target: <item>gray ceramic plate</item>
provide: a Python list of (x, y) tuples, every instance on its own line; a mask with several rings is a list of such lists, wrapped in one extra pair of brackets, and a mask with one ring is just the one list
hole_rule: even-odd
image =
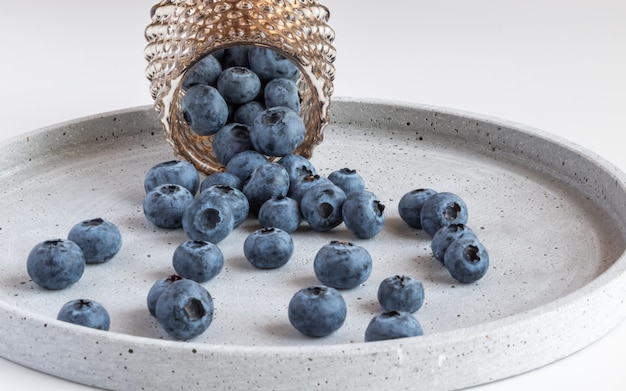
[[(242, 241), (257, 226), (252, 218), (220, 245), (227, 262), (220, 276), (205, 284), (215, 300), (215, 318), (207, 332), (190, 342), (171, 341), (147, 312), (145, 297), (154, 280), (173, 273), (171, 258), (174, 248), (186, 238), (182, 231), (156, 229), (142, 216), (143, 175), (153, 164), (174, 158), (151, 107), (129, 109), (60, 124), (4, 142), (0, 148), (0, 331), (0, 355), (26, 366), (84, 384), (115, 390), (148, 389), (153, 390), (231, 388), (326, 388), (345, 389), (402, 386), (432, 390), (462, 388), (522, 373), (569, 355), (597, 340), (624, 318), (626, 218), (625, 176), (604, 160), (568, 142), (525, 126), (452, 110), (415, 105), (335, 99), (324, 143), (316, 149), (313, 161), (322, 174), (344, 167), (356, 168), (386, 207), (386, 228), (373, 240), (357, 240), (342, 226), (327, 234), (316, 233), (304, 227), (294, 235), (296, 254), (283, 268), (267, 271), (254, 269), (243, 256)], [(404, 193), (420, 186), (457, 193), (468, 203), (469, 222), (490, 252), (491, 266), (487, 275), (475, 284), (458, 284), (431, 255), (429, 237), (423, 232), (409, 228), (398, 218), (397, 203)], [(292, 328), (286, 316), (287, 303), (296, 290), (317, 283), (311, 266), (315, 251), (332, 239), (349, 239), (369, 249), (375, 266), (367, 283), (343, 293), (349, 309), (345, 325), (330, 337), (316, 339), (304, 337)], [(108, 263), (88, 266), (80, 282), (63, 291), (45, 291), (30, 281), (25, 268), (27, 254), (38, 241), (65, 237), (73, 224), (99, 216), (118, 224), (125, 242), (120, 253)], [(373, 343), (362, 342), (368, 320), (381, 311), (376, 300), (377, 286), (384, 277), (404, 273), (423, 280), (427, 301), (416, 314), (425, 331), (422, 337)], [(111, 313), (111, 331), (104, 332), (55, 321), (56, 313), (64, 302), (81, 296), (102, 302)]]

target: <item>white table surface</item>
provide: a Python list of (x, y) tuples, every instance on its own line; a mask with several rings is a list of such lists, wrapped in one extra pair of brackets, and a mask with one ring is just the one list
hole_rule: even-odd
[[(626, 128), (626, 3), (619, 0), (562, 0), (488, 1), (460, 0), (412, 1), (400, 0), (372, 1), (328, 0), (323, 3), (331, 9), (330, 25), (335, 29), (337, 50), (335, 96), (370, 98), (419, 103), (460, 109), (526, 124), (566, 138), (600, 155), (626, 172), (626, 156), (621, 136)], [(27, 2), (2, 2), (3, 21), (0, 25), (0, 141), (52, 124), (94, 114), (152, 103), (144, 73), (144, 29), (149, 21), (149, 11), (155, 0), (111, 0), (104, 2), (77, 0), (31, 0)], [(626, 383), (623, 357), (626, 350), (626, 323), (622, 323), (605, 337), (578, 353), (535, 371), (475, 388), (481, 390), (574, 389), (623, 390)], [(86, 390), (90, 388), (33, 371), (0, 358), (0, 377), (3, 390)]]

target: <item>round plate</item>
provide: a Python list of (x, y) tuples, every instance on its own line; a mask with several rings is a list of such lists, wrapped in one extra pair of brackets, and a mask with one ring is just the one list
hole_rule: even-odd
[[(174, 158), (151, 107), (140, 107), (67, 122), (9, 140), (0, 146), (0, 255), (0, 327), (5, 337), (0, 340), (0, 355), (28, 367), (81, 383), (113, 390), (144, 389), (154, 390), (227, 388), (324, 388), (351, 389), (401, 386), (416, 389), (454, 389), (485, 383), (531, 370), (570, 354), (597, 340), (624, 318), (626, 219), (625, 175), (602, 159), (573, 144), (528, 127), (478, 115), (419, 105), (343, 99), (333, 101), (332, 120), (312, 160), (321, 175), (345, 167), (357, 170), (385, 206), (385, 229), (373, 239), (357, 240), (342, 225), (327, 233), (317, 233), (304, 224), (293, 236), (297, 251), (282, 269), (257, 270), (243, 257), (243, 239), (259, 226), (252, 217), (219, 245), (227, 261), (221, 274), (204, 285), (215, 299), (215, 320), (204, 334), (190, 341), (172, 341), (147, 311), (146, 294), (155, 280), (174, 273), (170, 258), (176, 246), (186, 240), (184, 231), (157, 229), (144, 218), (142, 209), (144, 173), (153, 165)], [(456, 193), (468, 204), (470, 226), (489, 250), (491, 263), (487, 276), (473, 284), (458, 284), (431, 254), (429, 237), (422, 231), (407, 227), (398, 216), (397, 205), (403, 194), (419, 187)], [(344, 327), (326, 338), (307, 338), (290, 326), (286, 311), (291, 296), (299, 289), (318, 283), (313, 272), (313, 259), (317, 249), (332, 240), (349, 240), (368, 249), (375, 263), (369, 280), (359, 287), (342, 292), (349, 309)], [(65, 237), (75, 223), (98, 216), (116, 223), (124, 235), (122, 251), (108, 263), (88, 266), (79, 282), (63, 291), (46, 291), (30, 281), (25, 260), (32, 246), (44, 240)], [(368, 343), (362, 342), (369, 319), (382, 311), (376, 300), (377, 285), (385, 278), (399, 273), (422, 279), (426, 295), (425, 305), (415, 314), (425, 332), (419, 337)], [(94, 330), (57, 321), (56, 314), (64, 302), (83, 297), (101, 302), (111, 314), (111, 331)]]

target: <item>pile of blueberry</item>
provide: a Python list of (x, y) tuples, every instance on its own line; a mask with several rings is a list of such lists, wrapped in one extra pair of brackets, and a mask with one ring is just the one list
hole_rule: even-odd
[[(176, 273), (155, 282), (148, 296), (148, 308), (171, 337), (179, 339), (190, 339), (201, 333), (209, 326), (213, 310), (212, 301), (200, 284), (216, 276), (224, 266), (224, 257), (218, 245), (248, 218), (256, 218), (258, 228), (246, 236), (242, 246), (245, 257), (256, 269), (274, 269), (285, 265), (294, 253), (293, 233), (304, 224), (319, 232), (329, 231), (343, 223), (358, 238), (372, 238), (382, 230), (384, 222), (384, 207), (371, 192), (366, 190), (365, 181), (355, 170), (345, 168), (334, 171), (326, 177), (320, 176), (311, 161), (299, 155), (289, 154), (274, 162), (264, 155), (246, 150), (233, 156), (241, 162), (234, 173), (229, 163), (224, 171), (208, 175), (203, 178), (191, 163), (181, 160), (164, 161), (153, 166), (146, 173), (144, 181), (145, 196), (143, 206), (145, 217), (156, 226), (170, 229), (181, 228), (189, 239), (177, 247), (173, 256), (173, 265)], [(351, 242), (334, 240), (319, 249), (314, 259), (314, 272), (320, 282), (319, 286), (308, 287), (295, 294), (289, 305), (288, 317), (292, 325), (304, 334), (314, 336), (326, 335), (336, 330), (344, 323), (346, 310), (340, 290), (351, 289), (363, 284), (369, 277), (372, 269), (372, 258), (366, 249)], [(181, 285), (180, 280), (192, 280), (186, 284), (205, 296), (196, 298), (194, 308), (202, 304), (204, 311), (193, 310), (194, 317), (188, 317), (183, 307), (184, 301), (174, 302), (162, 294), (170, 286)], [(246, 156), (263, 157), (246, 160)], [(190, 293), (187, 302), (195, 297)]]
[(181, 103), (184, 117), (192, 131), (201, 136), (214, 136), (212, 140), (214, 155), (218, 162), (225, 166), (236, 153), (246, 150), (255, 150), (266, 156), (283, 156), (292, 153), (305, 138), (305, 124), (300, 116), (301, 104), (297, 82), (300, 76), (300, 71), (296, 65), (276, 51), (264, 47), (246, 46), (236, 46), (207, 55), (189, 69), (182, 82), (183, 97)]
[[(274, 269), (285, 265), (294, 253), (293, 235), (304, 223), (317, 232), (328, 232), (342, 224), (358, 239), (372, 239), (384, 228), (385, 207), (367, 187), (364, 179), (355, 169), (341, 168), (325, 176), (320, 176), (311, 161), (295, 153), (306, 133), (300, 114), (300, 99), (296, 85), (300, 70), (280, 54), (266, 48), (239, 46), (208, 55), (190, 69), (183, 83), (183, 111), (191, 129), (201, 136), (212, 136), (213, 152), (225, 169), (202, 178), (191, 162), (180, 160), (164, 161), (153, 166), (145, 173), (143, 209), (146, 219), (157, 227), (183, 230), (188, 238), (175, 249), (172, 258), (174, 273), (154, 282), (146, 298), (149, 312), (172, 338), (184, 341), (204, 333), (213, 320), (214, 305), (211, 295), (202, 284), (219, 275), (226, 261), (218, 245), (249, 218), (257, 218), (259, 228), (247, 236), (242, 246), (245, 257), (256, 269)], [(287, 317), (294, 328), (308, 336), (321, 337), (337, 331), (345, 322), (348, 309), (340, 291), (359, 287), (369, 278), (372, 270), (372, 258), (366, 248), (349, 241), (332, 240), (315, 253), (313, 272), (321, 284), (300, 289), (289, 301)], [(410, 227), (424, 230), (432, 239), (431, 246), (434, 256), (445, 265), (453, 278), (463, 283), (475, 282), (484, 276), (489, 264), (488, 252), (467, 226), (467, 208), (462, 199), (453, 193), (420, 189), (405, 193), (397, 207), (401, 218)], [(114, 256), (121, 246), (121, 235), (113, 224), (101, 218), (80, 223), (71, 230), (67, 240), (50, 240), (37, 245), (28, 257), (28, 272), (34, 282), (48, 289), (63, 289), (79, 280), (87, 263), (104, 262)], [(424, 303), (424, 288), (419, 280), (406, 274), (388, 277), (380, 283), (377, 298), (383, 311), (372, 318), (365, 332), (365, 342), (422, 335), (422, 328), (414, 314)], [(59, 319), (90, 327), (108, 329), (109, 319), (105, 309), (93, 300), (79, 299), (66, 304), (58, 314)]]

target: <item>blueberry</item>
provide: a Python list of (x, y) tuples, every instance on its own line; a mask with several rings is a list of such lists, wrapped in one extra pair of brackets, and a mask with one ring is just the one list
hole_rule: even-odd
[(158, 163), (149, 169), (146, 173), (144, 179), (144, 188), (147, 193), (157, 187), (166, 184), (177, 184), (182, 186), (189, 190), (193, 195), (197, 192), (200, 180), (199, 174), (195, 167), (190, 162), (181, 160), (171, 160)]
[(279, 164), (272, 162), (268, 162), (255, 168), (243, 185), (243, 192), (249, 200), (250, 208), (250, 213), (257, 215), (260, 208), (264, 202), (275, 196), (286, 196), (289, 188), (289, 178), (285, 169)]
[(118, 227), (113, 223), (107, 220), (100, 218), (85, 220), (73, 226), (70, 230), (67, 238), (77, 244), (82, 250), (87, 264), (93, 264), (106, 262), (112, 258), (120, 251), (122, 244), (122, 236)]
[(386, 311), (393, 311), (413, 313), (421, 308), (425, 299), (423, 286), (422, 282), (415, 278), (403, 275), (397, 275), (384, 279), (380, 284), (377, 293), (378, 300), (382, 308)]
[(300, 225), (301, 219), (300, 211), (298, 202), (291, 198), (282, 195), (278, 195), (271, 198), (264, 202), (261, 206), (258, 213), (258, 221), (261, 226), (266, 228), (273, 227), (278, 228), (288, 233), (292, 233), (296, 231)]
[(292, 183), (307, 175), (313, 175), (317, 174), (316, 168), (310, 160), (300, 155), (296, 154), (289, 154), (280, 158), (277, 163), (281, 165), (286, 169), (290, 179)]
[(349, 231), (353, 233), (358, 239), (368, 239), (377, 235), (382, 229), (384, 225), (384, 206), (373, 193), (365, 190), (361, 190), (352, 193), (347, 196), (342, 206), (342, 213), (344, 222)]
[(234, 112), (233, 117), (233, 121), (239, 123), (250, 126), (254, 120), (260, 113), (267, 108), (261, 103), (257, 101), (252, 101), (239, 106), (238, 106)]
[(419, 336), (423, 335), (423, 330), (418, 320), (411, 314), (406, 312), (390, 311), (379, 314), (372, 318), (365, 331), (365, 342), (369, 342)]
[(344, 324), (347, 313), (347, 306), (340, 292), (333, 288), (321, 285), (317, 285), (302, 289), (295, 293), (291, 299), (288, 306), (288, 318), (293, 327), (300, 332), (311, 337), (324, 337), (338, 330)]
[(58, 320), (82, 326), (106, 331), (109, 330), (110, 324), (110, 317), (108, 312), (103, 305), (93, 300), (87, 299), (75, 299), (67, 302), (62, 306), (57, 315)]
[(334, 185), (327, 177), (323, 177), (317, 174), (308, 174), (301, 177), (295, 177), (293, 181), (290, 181), (290, 188), (288, 192), (288, 196), (300, 203), (305, 193), (312, 188), (318, 185), (323, 184)]
[(294, 243), (289, 233), (278, 228), (260, 228), (247, 236), (244, 242), (244, 254), (247, 260), (255, 267), (261, 269), (269, 269), (281, 267), (287, 263), (293, 254), (294, 250)]
[(283, 55), (276, 51), (268, 48), (260, 47), (251, 47), (248, 52), (249, 67), (262, 79), (270, 80), (275, 78), (282, 77), (288, 78), (293, 80), (297, 80), (300, 74), (298, 67), (290, 60)]
[(316, 276), (322, 284), (338, 289), (351, 289), (356, 287), (365, 282), (370, 276), (372, 269), (372, 259), (368, 251), (364, 248), (348, 241), (337, 241), (333, 240), (319, 249), (314, 258), (314, 271)]
[(458, 195), (448, 192), (440, 192), (433, 195), (426, 200), (423, 205), (420, 212), (420, 220), (422, 228), (426, 233), (432, 237), (441, 227), (453, 224), (466, 224), (468, 219), (468, 213), (466, 204)]
[(149, 291), (146, 300), (148, 309), (151, 315), (155, 317), (156, 305), (157, 301), (161, 294), (169, 285), (175, 281), (183, 279), (183, 277), (175, 274), (166, 277), (158, 280), (154, 282)]
[(247, 150), (249, 151), (244, 151), (237, 154), (231, 158), (226, 166), (226, 172), (230, 173), (238, 177), (244, 183), (248, 177), (255, 168), (262, 164), (268, 163), (269, 161), (265, 155), (253, 150)]
[(226, 102), (228, 109), (228, 114), (226, 122), (224, 126), (225, 126), (230, 123), (234, 122), (234, 114), (239, 106), (239, 105), (234, 104), (229, 102)]
[(356, 170), (348, 168), (343, 168), (332, 172), (328, 175), (328, 179), (344, 190), (344, 191), (348, 197), (352, 192), (365, 190), (365, 182), (363, 178)]
[(209, 281), (220, 273), (224, 265), (224, 257), (222, 252), (216, 244), (205, 241), (197, 241), (189, 240), (180, 244), (175, 250), (173, 254), (173, 267), (177, 274), (184, 278), (188, 278), (197, 282), (202, 283)]
[(220, 185), (229, 186), (241, 190), (243, 185), (243, 181), (240, 178), (233, 174), (228, 172), (216, 172), (206, 176), (202, 181), (200, 185), (200, 192), (212, 186), (216, 185)]
[(161, 228), (174, 229), (182, 227), (182, 218), (186, 208), (190, 205), (194, 198), (191, 192), (186, 188), (176, 184), (164, 184), (153, 189), (145, 195), (143, 202), (143, 209), (145, 217), (154, 225)]
[(223, 70), (230, 67), (245, 67), (249, 68), (249, 59), (248, 61), (250, 47), (245, 45), (239, 45), (224, 49), (221, 61)]
[(230, 159), (237, 154), (244, 151), (253, 149), (249, 133), (249, 127), (243, 124), (232, 122), (221, 128), (214, 136), (212, 142), (212, 147), (214, 155), (218, 162), (224, 166), (226, 166)]
[(81, 248), (75, 243), (69, 240), (57, 239), (52, 239), (39, 243), (32, 248), (27, 258), (27, 271), (31, 279), (37, 284), (44, 288), (51, 290), (58, 290), (66, 288), (75, 283), (82, 277), (86, 264), (85, 257)]
[(209, 187), (197, 196), (198, 202), (209, 203), (225, 201), (229, 205), (234, 217), (234, 226), (235, 228), (241, 225), (249, 215), (249, 203), (248, 199), (242, 191), (236, 188), (226, 185), (215, 185), (210, 187)]
[(463, 224), (452, 224), (443, 227), (438, 230), (432, 238), (431, 243), (431, 249), (435, 258), (442, 263), (444, 263), (444, 254), (449, 245), (455, 240), (459, 238), (471, 235), (476, 236), (474, 232), (470, 228)]
[(229, 116), (229, 107), (224, 99), (216, 88), (208, 85), (199, 84), (189, 88), (183, 96), (181, 105), (184, 117), (192, 130), (200, 136), (206, 136), (214, 134), (222, 127), (226, 124)]
[(186, 90), (197, 84), (203, 84), (210, 85), (215, 87), (218, 78), (222, 71), (221, 63), (218, 60), (214, 55), (207, 55), (191, 67), (185, 76), (183, 81), (182, 88)]
[[(226, 50), (227, 49), (221, 49), (211, 52), (211, 55), (217, 59), (220, 64), (224, 61), (224, 57)], [(247, 58), (247, 54), (246, 52), (246, 56)]]
[(217, 244), (228, 236), (235, 229), (235, 216), (230, 203), (225, 200), (218, 197), (207, 197), (211, 199), (207, 202), (203, 196), (207, 191), (201, 193), (188, 205), (183, 214), (182, 219), (182, 227), (190, 240), (207, 241)]
[(304, 193), (300, 202), (300, 207), (301, 213), (305, 221), (310, 225), (313, 230), (320, 232), (326, 232), (338, 226), (343, 222), (342, 209), (342, 205), (346, 198), (345, 193), (337, 186), (331, 183), (327, 183), (314, 186)]
[(191, 339), (203, 333), (210, 325), (213, 319), (214, 307), (212, 298), (208, 291), (200, 284), (190, 279), (182, 279), (173, 282), (165, 288), (158, 298), (155, 310), (155, 316), (158, 322), (167, 333), (171, 337), (178, 340), (186, 340)]
[(286, 107), (280, 106), (268, 108), (257, 116), (250, 127), (250, 139), (255, 150), (265, 155), (270, 156), (281, 157), (293, 153), (304, 140), (306, 131), (303, 119), (294, 111)]
[(240, 67), (232, 67), (224, 69), (217, 80), (217, 89), (225, 100), (230, 103), (238, 105), (247, 103), (255, 99), (261, 90), (261, 82), (258, 76), (248, 68), (239, 66)]
[(476, 237), (471, 236), (460, 238), (452, 242), (448, 247), (444, 256), (444, 265), (454, 279), (462, 283), (471, 283), (479, 280), (485, 275), (489, 267), (489, 254), (483, 245)]
[(427, 188), (418, 188), (410, 191), (404, 194), (401, 198), (398, 205), (398, 211), (401, 218), (409, 227), (420, 229), (422, 228), (420, 217), (420, 213), (423, 205), (428, 198), (437, 193), (435, 190)]
[(264, 88), (264, 100), (266, 108), (281, 106), (291, 108), (295, 113), (300, 113), (301, 105), (298, 88), (295, 81), (287, 78), (276, 78), (269, 81)]

